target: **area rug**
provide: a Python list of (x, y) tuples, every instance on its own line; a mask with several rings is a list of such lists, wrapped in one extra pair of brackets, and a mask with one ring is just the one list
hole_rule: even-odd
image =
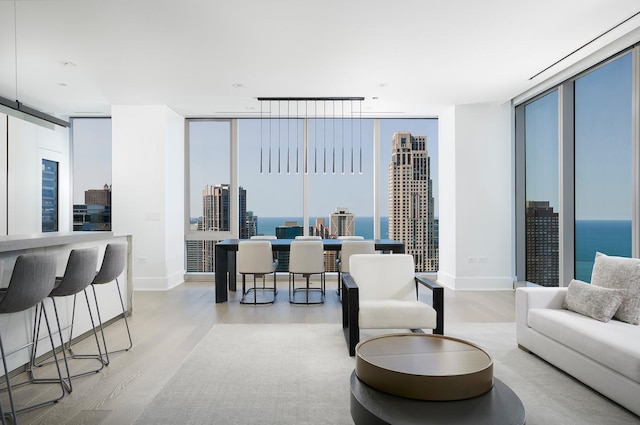
[[(220, 324), (213, 327), (187, 358), (176, 373), (137, 419), (135, 425), (155, 424), (352, 424), (349, 408), (349, 378), (354, 366), (354, 358), (349, 358), (340, 324)], [(640, 419), (534, 356), (518, 349), (515, 342), (515, 323), (463, 323), (447, 325), (446, 334), (463, 338), (483, 346), (494, 358), (494, 374), (517, 393), (525, 405), (528, 425), (591, 424), (640, 424)], [(374, 336), (377, 332), (363, 332), (363, 338)]]

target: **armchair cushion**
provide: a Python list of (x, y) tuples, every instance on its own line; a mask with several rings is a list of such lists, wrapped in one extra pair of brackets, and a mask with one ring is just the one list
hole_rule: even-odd
[(359, 308), (359, 326), (363, 329), (435, 329), (437, 315), (435, 309), (429, 305), (419, 301), (413, 300), (362, 300), (361, 298)]

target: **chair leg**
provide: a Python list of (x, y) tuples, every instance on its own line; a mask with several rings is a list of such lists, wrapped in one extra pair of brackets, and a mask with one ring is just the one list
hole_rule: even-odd
[[(31, 379), (30, 381), (34, 383), (57, 383), (59, 379), (51, 378), (35, 378), (33, 371), (33, 367), (40, 367), (46, 364), (52, 363), (54, 360), (38, 363), (36, 362), (37, 354), (37, 348), (40, 337), (40, 328), (42, 321), (42, 317), (45, 313), (44, 309), (36, 305), (35, 310), (33, 340), (30, 362), (28, 366), (28, 370)], [(70, 370), (65, 350), (65, 345), (63, 339), (55, 298), (51, 298), (54, 310), (60, 343), (61, 350), (63, 357), (67, 378), (62, 379), (63, 384), (67, 392), (72, 393), (72, 388)], [(52, 349), (55, 350), (55, 346), (52, 345)]]
[(105, 355), (107, 359), (105, 365), (108, 365), (108, 355), (113, 354), (118, 352), (127, 351), (131, 349), (133, 344), (125, 308), (118, 280), (115, 280), (122, 309), (123, 317), (125, 325), (127, 331), (128, 339), (129, 343), (127, 347), (120, 349), (109, 351), (106, 343), (106, 339), (104, 334), (104, 330), (100, 313), (99, 305), (95, 288), (95, 285), (89, 285), (92, 287), (98, 320), (101, 333), (102, 333), (102, 337), (105, 351)]
[(76, 304), (76, 295), (74, 295), (74, 301), (72, 313), (72, 318), (71, 329), (67, 348), (70, 352), (73, 359), (98, 359), (103, 365), (98, 369), (94, 371), (97, 372), (102, 369), (103, 366), (108, 366), (110, 362), (109, 358), (109, 354), (107, 351), (106, 339), (98, 306), (96, 294), (94, 288), (94, 296), (96, 304), (96, 310), (98, 318), (98, 328), (100, 331), (105, 351), (104, 356), (101, 350), (96, 329), (86, 287), (83, 292), (84, 292), (86, 302), (91, 321), (98, 350), (98, 355), (92, 354), (78, 354), (74, 352), (72, 346)]
[[(58, 379), (34, 379), (31, 370), (27, 370), (30, 376), (30, 380), (13, 385), (14, 388), (23, 386), (28, 384), (51, 383), (60, 383), (61, 393), (58, 397), (42, 402), (16, 409), (13, 398), (12, 387), (9, 376), (9, 371), (6, 364), (6, 357), (0, 337), (0, 351), (2, 354), (5, 377), (7, 387), (1, 390), (7, 390), (11, 406), (11, 413), (9, 414), (14, 424), (17, 423), (17, 414), (23, 412), (28, 411), (57, 402), (63, 398), (67, 391), (57, 355), (49, 321), (44, 302), (40, 302), (39, 306), (44, 316), (46, 326), (53, 353), (54, 361), (58, 374)], [(34, 345), (32, 340), (31, 345)]]
[(114, 351), (114, 352), (123, 351), (127, 351), (131, 349), (133, 345), (132, 339), (129, 326), (128, 323), (126, 311), (118, 280), (116, 278), (116, 284), (117, 288), (123, 313), (123, 317), (125, 322), (125, 324), (127, 331), (129, 343), (128, 347), (124, 349)]
[[(1, 336), (0, 337), (0, 353), (2, 357), (3, 366), (4, 370), (4, 375), (6, 383), (8, 394), (9, 401), (11, 410), (9, 411), (12, 413), (6, 414), (11, 418), (12, 423), (17, 424), (16, 411), (11, 388), (10, 380), (9, 376), (9, 372), (6, 361), (6, 357)], [(3, 411), (3, 424), (5, 415)]]
[(1, 403), (0, 404), (0, 417), (1, 423), (2, 425), (6, 425), (4, 410), (3, 409)]

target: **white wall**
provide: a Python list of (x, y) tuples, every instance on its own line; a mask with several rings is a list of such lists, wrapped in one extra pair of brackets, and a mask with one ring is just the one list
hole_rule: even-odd
[(439, 116), (439, 157), (440, 211), (439, 219), (440, 265), (437, 280), (447, 287), (458, 290), (478, 290), (513, 289), (513, 228), (512, 219), (513, 203), (512, 174), (511, 109), (510, 104), (484, 103), (479, 104), (455, 106)]
[[(42, 206), (41, 202), (42, 186), (42, 159), (48, 159), (58, 162), (58, 197), (58, 225), (59, 231), (70, 231), (70, 192), (69, 137), (68, 129), (56, 125), (42, 126), (9, 115), (6, 126), (8, 137), (6, 144), (7, 160), (2, 162), (4, 171), (8, 167), (7, 179), (8, 187), (6, 209), (2, 209), (2, 219), (8, 226), (3, 225), (6, 229), (6, 234), (25, 234), (38, 233), (42, 231)], [(3, 184), (2, 191), (3, 196), (7, 186)], [(8, 219), (4, 214), (7, 210)]]
[(112, 141), (113, 157), (112, 226), (115, 234), (132, 234), (134, 259), (133, 286), (134, 290), (159, 290), (168, 289), (183, 282), (184, 268), (184, 119), (164, 105), (141, 106), (117, 106), (112, 106)]

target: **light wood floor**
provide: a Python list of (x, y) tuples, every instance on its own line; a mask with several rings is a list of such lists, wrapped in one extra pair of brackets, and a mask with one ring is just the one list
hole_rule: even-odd
[[(336, 277), (328, 275), (327, 280), (327, 296), (324, 305), (309, 306), (289, 305), (286, 276), (279, 280), (276, 303), (272, 305), (254, 306), (240, 304), (240, 281), (236, 293), (231, 292), (227, 303), (215, 304), (215, 284), (203, 282), (187, 282), (167, 292), (134, 292), (134, 314), (129, 319), (135, 345), (131, 351), (112, 355), (110, 365), (99, 372), (73, 381), (73, 392), (56, 404), (18, 415), (19, 424), (129, 424), (133, 422), (176, 371), (204, 335), (217, 323), (333, 323), (341, 327), (341, 305), (336, 294)], [(467, 322), (499, 322), (514, 321), (514, 291), (456, 292), (445, 290), (445, 335), (448, 323)], [(30, 402), (53, 395), (56, 389), (48, 385), (28, 385), (16, 391), (15, 397)], [(120, 320), (106, 329), (107, 339), (111, 349), (124, 345), (124, 321)], [(76, 360), (71, 364), (74, 370), (78, 371), (97, 366), (97, 362), (90, 360)], [(52, 376), (54, 369), (50, 366), (37, 370), (45, 376)], [(91, 346), (91, 340), (87, 339), (78, 344), (77, 351)], [(3, 407), (8, 405), (5, 391), (0, 397)], [(421, 292), (421, 298), (428, 302), (430, 297)]]

